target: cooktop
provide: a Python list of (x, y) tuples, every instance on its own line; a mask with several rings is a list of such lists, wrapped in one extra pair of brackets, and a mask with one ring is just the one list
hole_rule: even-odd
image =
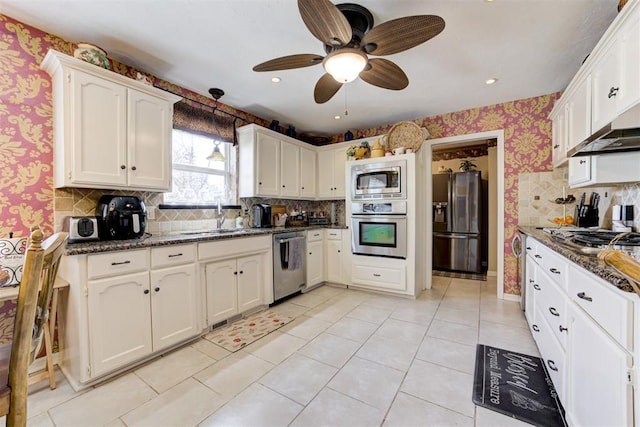
[(615, 249), (628, 254), (640, 260), (640, 233), (632, 232), (625, 232), (621, 233), (607, 230), (572, 228), (563, 228), (561, 229), (544, 229), (543, 231), (549, 233), (556, 242), (585, 254), (597, 254), (600, 249), (608, 248)]

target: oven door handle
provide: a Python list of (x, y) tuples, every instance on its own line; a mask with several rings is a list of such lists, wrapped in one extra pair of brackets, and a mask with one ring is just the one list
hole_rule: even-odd
[(433, 235), (435, 237), (440, 237), (454, 239), (467, 239), (478, 238), (479, 234), (464, 234), (448, 233), (434, 232)]

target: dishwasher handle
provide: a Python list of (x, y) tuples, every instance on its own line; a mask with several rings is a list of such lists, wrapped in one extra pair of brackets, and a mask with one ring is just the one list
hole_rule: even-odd
[(298, 236), (300, 237), (295, 237), (283, 239), (279, 239), (278, 242), (281, 244), (287, 243), (293, 240), (298, 240), (305, 239), (305, 237), (303, 236)]

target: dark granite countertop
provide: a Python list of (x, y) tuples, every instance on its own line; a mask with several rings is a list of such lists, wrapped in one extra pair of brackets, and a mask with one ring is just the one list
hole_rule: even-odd
[(65, 255), (77, 255), (126, 250), (172, 245), (196, 243), (237, 238), (254, 237), (262, 235), (268, 235), (285, 232), (305, 231), (315, 229), (347, 229), (346, 225), (319, 225), (315, 226), (285, 227), (263, 228), (252, 228), (219, 232), (213, 231), (188, 231), (163, 235), (150, 235), (137, 239), (90, 242), (74, 243), (67, 243), (65, 253)]
[(599, 261), (596, 255), (588, 255), (572, 249), (558, 242), (552, 238), (550, 234), (545, 232), (541, 229), (531, 226), (518, 226), (518, 229), (523, 233), (534, 238), (549, 248), (565, 257), (620, 289), (625, 292), (635, 292), (626, 278), (611, 267), (607, 266)]

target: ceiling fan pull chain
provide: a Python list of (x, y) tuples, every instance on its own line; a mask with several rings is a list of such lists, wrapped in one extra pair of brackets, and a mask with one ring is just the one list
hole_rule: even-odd
[(345, 111), (344, 115), (345, 117), (348, 116), (347, 100), (347, 96), (348, 88), (349, 87), (345, 86), (345, 92), (344, 90), (345, 98)]

